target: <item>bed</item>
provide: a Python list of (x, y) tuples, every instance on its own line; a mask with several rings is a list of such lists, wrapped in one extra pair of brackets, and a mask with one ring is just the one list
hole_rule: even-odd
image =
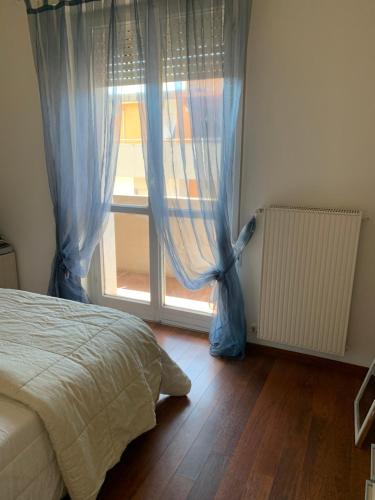
[(50, 500), (59, 499), (67, 490), (72, 500), (90, 500), (96, 498), (107, 471), (118, 462), (127, 444), (141, 434), (156, 426), (155, 405), (160, 393), (179, 396), (188, 394), (191, 382), (157, 343), (149, 327), (136, 317), (114, 310), (91, 305), (85, 305), (21, 291), (0, 289), (0, 500), (27, 499)]
[(41, 420), (36, 413), (22, 404), (0, 395), (0, 499), (11, 500), (15, 499), (22, 500), (38, 499), (59, 500), (65, 492), (63, 480), (56, 461), (56, 457), (47, 433)]

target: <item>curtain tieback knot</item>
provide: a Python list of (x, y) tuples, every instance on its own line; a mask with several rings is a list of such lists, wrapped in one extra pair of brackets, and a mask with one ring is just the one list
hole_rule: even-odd
[(230, 262), (225, 268), (221, 270), (217, 270), (216, 274), (215, 272), (215, 277), (216, 281), (220, 282), (224, 281), (224, 279), (227, 274), (233, 266), (237, 260), (239, 258), (236, 258), (233, 254), (233, 257)]
[(220, 269), (216, 271), (215, 276), (216, 281), (222, 282), (227, 274), (238, 260), (242, 253), (245, 247), (250, 240), (254, 233), (256, 228), (256, 216), (252, 216), (248, 223), (243, 226), (236, 242), (233, 246), (233, 255), (230, 260), (228, 264), (224, 269)]
[(58, 267), (64, 274), (65, 279), (69, 279), (70, 275), (70, 272), (66, 265), (65, 266), (64, 258), (61, 252), (57, 252), (56, 257), (56, 263)]

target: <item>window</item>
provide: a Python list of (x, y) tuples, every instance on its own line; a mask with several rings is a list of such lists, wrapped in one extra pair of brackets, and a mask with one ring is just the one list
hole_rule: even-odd
[[(186, 317), (189, 325), (205, 330), (208, 326), (213, 309), (211, 300), (212, 286), (198, 291), (187, 290), (178, 281), (164, 249), (157, 238), (149, 203), (144, 154), (147, 145), (143, 144), (141, 115), (143, 105), (140, 98), (144, 90), (142, 59), (139, 55), (134, 26), (130, 21), (119, 33), (126, 50), (115, 62), (116, 80), (120, 83), (116, 90), (121, 93), (120, 140), (111, 219), (103, 239), (102, 250), (102, 289), (104, 293), (102, 303), (117, 306), (148, 319), (164, 319), (181, 324)], [(199, 47), (202, 56), (189, 69), (189, 86), (186, 80), (189, 48), (183, 46), (173, 47), (173, 40), (186, 38), (184, 19), (179, 17), (178, 23), (169, 23), (165, 28), (163, 69), (162, 104), (164, 175), (164, 192), (172, 211), (176, 207), (183, 207), (187, 203), (198, 208), (202, 200), (212, 200), (212, 191), (197, 183), (195, 164), (196, 149), (202, 136), (206, 140), (204, 147), (210, 148), (209, 155), (220, 166), (222, 117), (220, 113), (223, 89), (223, 79), (214, 75), (222, 75), (223, 36), (222, 11), (220, 7), (217, 13), (201, 13), (201, 22), (206, 32), (212, 36), (208, 46), (202, 43)], [(182, 248), (189, 243), (193, 245), (194, 235), (189, 233), (192, 229), (180, 222), (172, 227), (172, 236)], [(207, 269), (207, 262), (214, 260), (208, 242), (203, 247), (204, 256), (198, 249), (193, 256), (198, 266)], [(204, 220), (196, 220), (194, 230), (205, 233)], [(199, 105), (204, 95), (204, 106)]]

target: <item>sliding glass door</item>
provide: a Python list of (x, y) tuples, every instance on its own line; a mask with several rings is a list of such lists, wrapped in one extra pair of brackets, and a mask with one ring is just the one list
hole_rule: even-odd
[[(120, 142), (116, 176), (110, 218), (100, 246), (94, 258), (90, 289), (95, 302), (112, 307), (119, 308), (149, 320), (159, 321), (204, 330), (208, 329), (213, 310), (211, 298), (213, 289), (210, 285), (201, 290), (193, 291), (184, 288), (176, 278), (165, 251), (158, 240), (153, 221), (147, 186), (143, 151), (140, 114), (141, 110), (137, 97), (142, 90), (142, 85), (128, 85), (121, 88), (122, 101), (120, 123)], [(189, 195), (190, 203), (199, 203), (199, 196), (193, 167), (187, 184), (190, 193), (186, 193), (186, 178), (176, 179), (176, 164), (170, 161), (170, 178), (166, 168), (166, 194), (180, 199), (182, 205)], [(164, 142), (179, 141), (179, 133), (177, 125), (164, 131)], [(189, 141), (189, 121), (188, 106), (183, 107), (185, 124), (185, 141)], [(188, 230), (181, 239), (181, 246), (189, 243)], [(197, 221), (196, 226), (197, 230), (204, 221)], [(182, 229), (179, 224), (175, 231)], [(181, 176), (185, 174), (181, 168)], [(183, 82), (177, 84), (182, 86)]]

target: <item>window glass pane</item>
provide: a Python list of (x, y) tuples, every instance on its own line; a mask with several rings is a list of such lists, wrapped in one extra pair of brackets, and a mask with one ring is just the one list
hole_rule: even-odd
[(150, 302), (150, 267), (149, 244), (149, 221), (147, 215), (132, 214), (112, 213), (103, 238), (104, 289), (106, 294), (112, 295), (145, 302)]
[[(192, 219), (183, 217), (172, 217), (171, 222), (172, 236), (178, 255), (181, 260), (182, 264), (187, 270), (191, 270), (190, 279), (197, 279), (199, 275), (214, 265), (215, 260), (213, 256), (207, 235), (207, 229), (209, 231), (210, 221), (203, 222), (203, 220), (199, 218)], [(164, 282), (164, 287), (165, 293), (164, 304), (172, 307), (211, 314), (213, 313), (212, 286), (207, 286), (201, 290), (193, 291), (184, 287), (178, 280), (170, 263), (165, 249)], [(190, 265), (194, 261), (194, 266)]]
[(176, 277), (172, 267), (166, 257), (164, 266), (165, 280), (165, 290), (164, 305), (179, 309), (188, 310), (200, 313), (213, 314), (213, 304), (212, 297), (213, 287), (209, 285), (202, 289), (195, 291), (187, 289), (181, 284), (179, 282)]
[[(163, 83), (163, 143), (165, 186), (167, 196), (176, 198), (199, 197), (194, 162), (199, 161), (203, 164), (213, 160), (216, 165), (220, 164), (221, 145), (220, 147), (221, 122), (218, 113), (223, 87), (223, 78), (196, 80), (188, 83), (184, 81)], [(120, 118), (120, 141), (114, 191), (113, 202), (118, 204), (147, 205), (148, 194), (142, 145), (141, 112), (139, 96), (144, 90), (143, 85), (129, 85), (120, 87), (122, 98)], [(209, 155), (201, 153), (202, 157), (193, 159), (198, 149), (194, 151), (194, 141), (199, 142), (203, 138), (208, 141)], [(202, 197), (212, 198), (213, 193), (201, 186)], [(192, 112), (193, 108), (195, 125), (192, 131)]]
[(117, 165), (113, 198), (113, 203), (119, 204), (142, 205), (148, 205), (148, 192), (145, 173), (145, 167), (143, 154), (141, 124), (140, 109), (140, 105), (138, 101), (138, 94), (143, 88), (139, 85), (128, 85), (119, 88), (122, 98), (120, 121), (120, 140)]
[[(211, 199), (216, 197), (216, 187), (217, 171), (220, 167), (221, 159), (222, 107), (223, 78), (214, 78), (212, 79), (168, 82), (164, 84), (163, 101), (163, 135), (164, 145), (163, 149), (164, 161), (165, 187), (167, 196), (171, 198), (206, 198)], [(198, 167), (202, 173), (199, 191), (196, 176)], [(210, 183), (206, 180), (210, 175)]]

